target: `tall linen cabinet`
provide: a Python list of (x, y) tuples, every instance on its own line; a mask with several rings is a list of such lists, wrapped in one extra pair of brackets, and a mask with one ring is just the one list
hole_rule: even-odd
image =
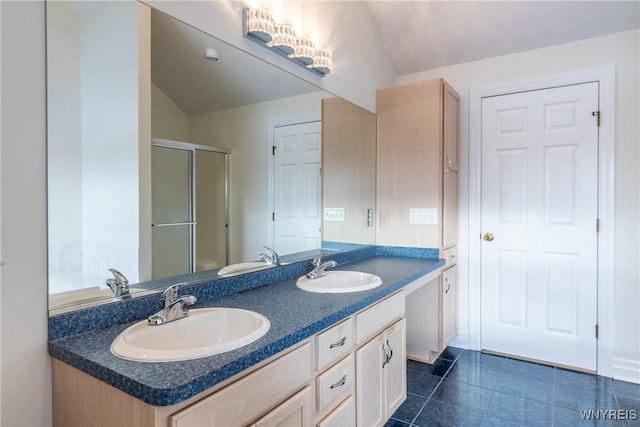
[(457, 333), (457, 270), (459, 163), (459, 94), (443, 79), (427, 81), (377, 90), (377, 206), (376, 241), (380, 245), (438, 249), (440, 258), (445, 258), (447, 262), (440, 277), (427, 283), (417, 284), (407, 298), (407, 358), (430, 363), (434, 361)]

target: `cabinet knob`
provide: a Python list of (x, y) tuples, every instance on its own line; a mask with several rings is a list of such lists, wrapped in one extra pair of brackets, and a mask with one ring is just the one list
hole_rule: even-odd
[(483, 235), (483, 240), (490, 242), (494, 240), (494, 234), (490, 232), (488, 232)]

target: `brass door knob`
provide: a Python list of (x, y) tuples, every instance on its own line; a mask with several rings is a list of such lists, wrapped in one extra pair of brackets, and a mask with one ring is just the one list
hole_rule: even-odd
[(490, 241), (489, 242), (494, 240), (494, 234), (489, 232), (483, 235), (483, 239), (486, 241)]

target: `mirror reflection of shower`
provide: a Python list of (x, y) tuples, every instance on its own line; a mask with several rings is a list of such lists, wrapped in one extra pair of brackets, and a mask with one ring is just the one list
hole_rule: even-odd
[(228, 264), (228, 161), (229, 155), (228, 151), (184, 142), (153, 138), (152, 143), (151, 165), (152, 183), (152, 278), (155, 279), (223, 267)]

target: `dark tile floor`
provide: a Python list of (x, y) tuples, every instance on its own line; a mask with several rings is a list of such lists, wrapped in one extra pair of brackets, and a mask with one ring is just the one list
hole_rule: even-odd
[(582, 373), (472, 351), (449, 347), (433, 366), (411, 361), (407, 361), (407, 399), (387, 423), (385, 427), (472, 426), (559, 426), (563, 427), (586, 426), (640, 426), (640, 385)]

